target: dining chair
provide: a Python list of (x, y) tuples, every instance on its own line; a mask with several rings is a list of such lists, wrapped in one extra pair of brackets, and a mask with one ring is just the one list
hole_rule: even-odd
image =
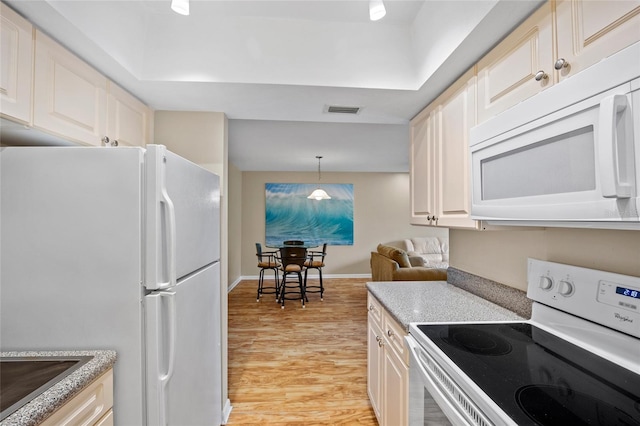
[[(256, 243), (256, 255), (258, 259), (258, 268), (260, 268), (257, 293), (257, 302), (259, 302), (262, 294), (274, 294), (277, 301), (280, 288), (279, 273), (280, 263), (276, 260), (277, 254), (275, 251), (263, 251), (260, 243)], [(264, 284), (264, 272), (271, 269), (274, 273), (274, 287), (265, 291)]]
[[(312, 293), (320, 293), (320, 298), (322, 302), (324, 290), (323, 284), (322, 269), (325, 265), (324, 261), (326, 254), (327, 243), (323, 243), (321, 251), (313, 250), (309, 250), (307, 254), (307, 258), (304, 264), (305, 268), (304, 280), (305, 296), (307, 292)], [(307, 286), (307, 277), (309, 269), (317, 269), (319, 276), (319, 285)]]
[[(304, 264), (307, 257), (307, 249), (304, 247), (298, 247), (292, 246), (290, 247), (280, 247), (278, 260), (281, 265), (280, 269), (282, 273), (282, 279), (280, 285), (280, 290), (278, 299), (281, 304), (281, 308), (284, 310), (285, 300), (295, 300), (300, 299), (304, 309), (306, 297), (302, 275)], [(293, 284), (297, 283), (298, 290), (294, 290), (287, 284)], [(287, 297), (287, 295), (295, 294), (299, 296), (291, 296)]]
[(285, 240), (284, 242), (283, 240), (283, 245), (304, 245), (304, 241), (300, 240)]

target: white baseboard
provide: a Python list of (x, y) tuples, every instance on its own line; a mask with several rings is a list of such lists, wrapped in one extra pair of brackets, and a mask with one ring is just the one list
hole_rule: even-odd
[[(323, 278), (366, 278), (371, 279), (371, 274), (323, 274)], [(242, 276), (238, 278), (229, 286), (228, 291), (229, 292), (243, 280), (258, 280), (259, 276), (257, 275), (253, 275), (249, 276)], [(319, 275), (315, 274), (307, 276), (312, 279), (317, 279)]]
[(226, 424), (228, 423), (229, 417), (233, 407), (232, 407), (229, 399), (227, 399), (224, 405), (222, 413), (222, 424)]

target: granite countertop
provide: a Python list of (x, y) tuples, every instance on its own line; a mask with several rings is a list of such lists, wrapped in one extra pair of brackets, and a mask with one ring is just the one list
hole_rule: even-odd
[(393, 282), (368, 282), (366, 287), (369, 291), (404, 329), (408, 332), (410, 322), (446, 322), (469, 321), (521, 321), (525, 319), (511, 311), (444, 281), (395, 281)]
[(56, 356), (60, 357), (67, 356), (94, 356), (87, 363), (37, 396), (1, 422), (0, 426), (24, 426), (37, 425), (43, 421), (80, 392), (88, 385), (114, 365), (116, 358), (116, 352), (111, 350), (97, 350), (95, 351), (35, 351), (13, 352), (0, 352), (0, 357), (39, 357)]

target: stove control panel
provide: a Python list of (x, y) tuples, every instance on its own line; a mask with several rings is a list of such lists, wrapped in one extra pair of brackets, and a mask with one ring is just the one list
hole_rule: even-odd
[(614, 282), (603, 280), (599, 282), (598, 296), (597, 298), (600, 302), (635, 312), (640, 312), (640, 288), (634, 288)]
[(636, 277), (534, 259), (528, 259), (528, 289), (527, 296), (534, 301), (640, 338), (640, 277)]

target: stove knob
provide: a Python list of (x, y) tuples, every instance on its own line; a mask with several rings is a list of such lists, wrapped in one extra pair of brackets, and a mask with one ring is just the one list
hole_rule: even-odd
[(559, 283), (558, 293), (566, 297), (570, 296), (574, 293), (575, 289), (573, 283), (569, 281), (563, 280)]
[(550, 290), (553, 286), (553, 280), (551, 277), (545, 276), (541, 276), (540, 279), (540, 288), (542, 288), (544, 290)]

